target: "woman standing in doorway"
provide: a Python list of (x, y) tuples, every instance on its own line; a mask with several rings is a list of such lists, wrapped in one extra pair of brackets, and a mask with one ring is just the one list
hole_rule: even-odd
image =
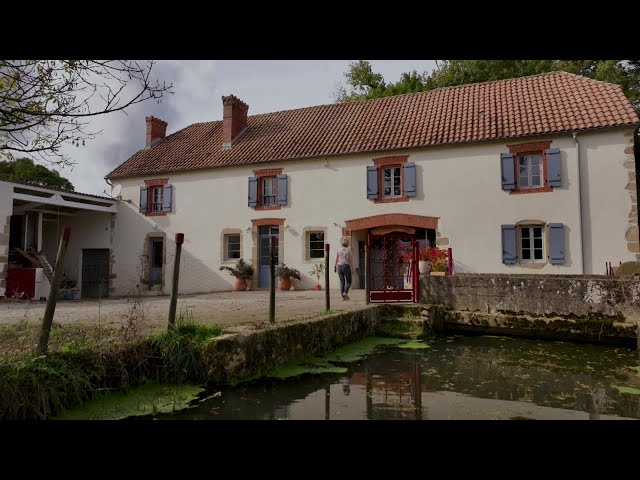
[(334, 272), (337, 272), (340, 280), (341, 293), (343, 300), (349, 300), (348, 294), (352, 281), (352, 271), (353, 267), (352, 254), (349, 248), (349, 241), (347, 238), (343, 238), (341, 242), (342, 247), (337, 251), (336, 260), (334, 267)]

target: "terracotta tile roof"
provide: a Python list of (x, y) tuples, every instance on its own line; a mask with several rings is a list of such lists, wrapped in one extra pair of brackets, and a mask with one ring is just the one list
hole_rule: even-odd
[(271, 161), (391, 150), (406, 148), (519, 137), (529, 135), (639, 124), (639, 119), (620, 86), (563, 72), (553, 72), (526, 77), (437, 89), (431, 91), (359, 102), (334, 104), (249, 116), (247, 131), (227, 150), (222, 150), (222, 121), (194, 124), (172, 134), (152, 148), (139, 151), (109, 174), (108, 178), (266, 162)]

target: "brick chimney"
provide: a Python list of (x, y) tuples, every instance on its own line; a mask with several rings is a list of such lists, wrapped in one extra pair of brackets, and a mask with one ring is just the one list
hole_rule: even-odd
[(146, 119), (146, 147), (150, 148), (160, 141), (166, 137), (166, 130), (168, 123), (158, 118), (149, 115)]
[(222, 97), (223, 103), (223, 149), (231, 148), (232, 143), (237, 137), (243, 133), (247, 126), (247, 121), (248, 105), (232, 95)]

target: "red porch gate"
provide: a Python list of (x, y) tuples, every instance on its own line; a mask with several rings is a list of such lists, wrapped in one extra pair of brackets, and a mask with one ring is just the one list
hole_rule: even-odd
[(419, 297), (418, 278), (418, 246), (415, 235), (395, 232), (382, 235), (368, 235), (369, 263), (367, 267), (370, 282), (369, 299), (372, 303), (397, 302), (416, 302)]

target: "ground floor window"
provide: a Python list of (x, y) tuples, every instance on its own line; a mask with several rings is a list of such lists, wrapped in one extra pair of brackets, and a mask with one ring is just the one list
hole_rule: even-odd
[(544, 225), (530, 226), (524, 225), (519, 227), (520, 229), (520, 258), (522, 263), (533, 263), (544, 262)]
[(324, 259), (324, 245), (325, 241), (324, 232), (320, 231), (312, 231), (307, 233), (307, 243), (308, 259), (312, 260), (317, 259)]
[(225, 247), (225, 254), (224, 256), (225, 260), (232, 260), (241, 258), (240, 234), (227, 234), (224, 239)]

